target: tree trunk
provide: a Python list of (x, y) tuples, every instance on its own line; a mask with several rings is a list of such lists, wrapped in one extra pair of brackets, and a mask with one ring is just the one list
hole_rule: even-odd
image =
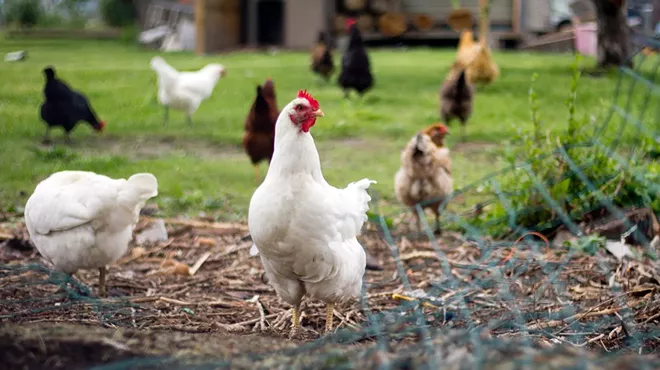
[(600, 69), (615, 66), (617, 67), (625, 64), (629, 66), (633, 63), (629, 58), (631, 51), (630, 32), (625, 13), (625, 1), (617, 0), (592, 0), (596, 8), (598, 29), (597, 34), (598, 45), (597, 58), (597, 65)]

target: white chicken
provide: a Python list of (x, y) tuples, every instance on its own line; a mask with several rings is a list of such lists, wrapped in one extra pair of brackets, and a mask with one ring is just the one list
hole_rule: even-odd
[(165, 108), (165, 116), (164, 123), (167, 123), (169, 116), (169, 108), (185, 112), (189, 124), (193, 125), (192, 116), (199, 107), (202, 101), (210, 97), (216, 85), (220, 79), (226, 75), (226, 69), (220, 64), (213, 63), (207, 65), (198, 71), (192, 72), (179, 72), (171, 66), (161, 57), (156, 56), (151, 59), (151, 68), (158, 74), (158, 100)]
[(127, 179), (114, 179), (91, 172), (81, 171), (61, 171), (53, 174), (38, 184), (25, 206), (25, 222), (32, 242), (43, 257), (52, 263), (56, 271), (72, 274), (80, 269), (99, 268), (99, 296), (105, 296), (106, 265), (114, 263), (126, 252), (141, 209), (147, 200), (158, 194), (156, 177), (148, 173), (138, 173)]
[(299, 330), (299, 306), (304, 295), (324, 301), (327, 305), (326, 331), (330, 331), (332, 327), (334, 304), (360, 295), (366, 261), (365, 252), (356, 237), (367, 218), (368, 203), (371, 199), (367, 191), (373, 180), (365, 179), (349, 184), (346, 188), (338, 189), (327, 183), (322, 174), (319, 156), (313, 139), (309, 131), (318, 117), (324, 117), (317, 101), (305, 91), (299, 91), (297, 98), (284, 107), (277, 120), (275, 132), (275, 146), (273, 156), (266, 176), (251, 198), (248, 216), (250, 234), (263, 264), (268, 280), (282, 299), (293, 306), (292, 325), (292, 336)]
[[(444, 136), (448, 134), (447, 126), (440, 124), (439, 131), (433, 130), (433, 137), (421, 132), (411, 138), (406, 147), (401, 154), (401, 166), (394, 177), (395, 187), (395, 194), (398, 200), (409, 207), (415, 207), (417, 203), (422, 203), (423, 208), (431, 208), (435, 215), (435, 231), (440, 232), (439, 218), (440, 214), (439, 208), (453, 191), (452, 166), (449, 150), (444, 144)], [(418, 229), (421, 229), (419, 214), (413, 209)]]

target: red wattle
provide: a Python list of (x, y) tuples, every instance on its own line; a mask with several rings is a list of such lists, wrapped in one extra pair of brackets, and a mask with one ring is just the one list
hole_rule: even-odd
[(312, 118), (305, 121), (301, 124), (301, 130), (306, 133), (309, 132), (310, 128), (315, 125), (316, 119), (314, 118)]

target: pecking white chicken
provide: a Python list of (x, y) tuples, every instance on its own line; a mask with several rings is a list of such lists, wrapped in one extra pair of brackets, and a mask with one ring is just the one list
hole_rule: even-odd
[(367, 218), (368, 203), (371, 199), (367, 191), (373, 180), (365, 179), (349, 184), (346, 188), (338, 189), (327, 183), (322, 174), (319, 156), (314, 141), (309, 131), (319, 117), (324, 117), (317, 101), (305, 91), (300, 91), (295, 99), (282, 109), (276, 124), (274, 153), (266, 176), (251, 198), (248, 216), (250, 234), (262, 261), (268, 280), (282, 299), (293, 306), (292, 336), (299, 330), (299, 306), (304, 295), (324, 301), (327, 305), (326, 332), (332, 329), (334, 304), (347, 299), (359, 297), (365, 268), (365, 252), (356, 237)]
[(126, 252), (141, 209), (147, 200), (158, 194), (157, 179), (150, 173), (138, 173), (127, 179), (114, 179), (91, 172), (81, 171), (61, 171), (53, 174), (38, 184), (25, 206), (25, 222), (32, 242), (43, 257), (53, 263), (55, 270), (68, 274), (74, 274), (78, 269), (99, 268), (99, 296), (105, 296), (106, 265), (114, 263)]
[(210, 97), (216, 85), (220, 79), (226, 75), (226, 69), (220, 64), (213, 63), (207, 65), (198, 71), (192, 72), (179, 72), (171, 66), (161, 57), (156, 56), (151, 59), (150, 66), (158, 74), (158, 100), (165, 108), (165, 114), (164, 123), (167, 123), (169, 116), (169, 108), (185, 112), (189, 124), (193, 125), (192, 116), (199, 107), (202, 101)]

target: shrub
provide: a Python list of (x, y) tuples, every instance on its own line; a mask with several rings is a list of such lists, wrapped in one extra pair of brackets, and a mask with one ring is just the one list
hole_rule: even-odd
[(7, 0), (5, 3), (5, 10), (4, 14), (5, 22), (10, 23), (16, 23), (22, 27), (32, 27), (37, 24), (42, 12), (39, 0)]
[(101, 0), (101, 13), (106, 24), (113, 27), (120, 27), (129, 25), (135, 20), (135, 10), (131, 2), (132, 1), (120, 0)]
[[(594, 135), (592, 122), (576, 117), (575, 110), (577, 90), (580, 73), (576, 61), (572, 83), (567, 101), (568, 115), (568, 129), (555, 135), (543, 134), (541, 120), (538, 113), (537, 94), (533, 85), (536, 75), (531, 79), (530, 100), (533, 129), (529, 131), (520, 128), (518, 140), (521, 146), (507, 148), (505, 157), (511, 170), (504, 173), (496, 180), (487, 181), (481, 191), (500, 201), (487, 207), (478, 217), (470, 222), (470, 226), (485, 230), (494, 237), (502, 237), (525, 230), (548, 231), (567, 221), (578, 224), (592, 213), (602, 213), (609, 204), (622, 209), (650, 207), (656, 214), (660, 213), (660, 200), (657, 194), (657, 185), (660, 181), (660, 162), (648, 159), (647, 153), (654, 144), (649, 142), (639, 142), (637, 148), (637, 155), (627, 158), (621, 153), (614, 152), (618, 137), (609, 135)], [(550, 198), (555, 202), (552, 206), (548, 204)], [(638, 141), (642, 141), (643, 136), (639, 135)]]

